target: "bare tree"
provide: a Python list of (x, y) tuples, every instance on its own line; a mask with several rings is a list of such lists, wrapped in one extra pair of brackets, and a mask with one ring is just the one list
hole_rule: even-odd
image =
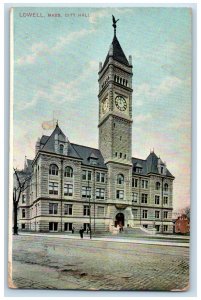
[(187, 206), (185, 209), (185, 213), (189, 220), (190, 220), (190, 206)]
[(17, 218), (18, 214), (18, 207), (21, 195), (29, 186), (30, 178), (31, 180), (31, 175), (23, 171), (18, 171), (18, 170), (14, 168), (14, 173), (15, 181), (13, 189), (13, 220), (14, 225), (13, 228), (13, 234), (16, 235), (18, 234)]

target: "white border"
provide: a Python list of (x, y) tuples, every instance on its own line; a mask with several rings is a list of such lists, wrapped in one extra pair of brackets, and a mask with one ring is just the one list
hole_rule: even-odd
[[(128, 1), (124, 4), (119, 1), (110, 1), (110, 4), (106, 1), (101, 1), (101, 4), (96, 1), (88, 1), (87, 4), (82, 0), (73, 2), (65, 1), (61, 0), (59, 4), (54, 3), (54, 1), (43, 1), (42, 5), (39, 0), (35, 0), (34, 4), (23, 1), (19, 4), (15, 4), (9, 1), (5, 1), (0, 4), (0, 31), (4, 32), (3, 8), (4, 3), (11, 4), (15, 6), (71, 6), (146, 6), (142, 4), (148, 4), (147, 6), (186, 6), (191, 7), (192, 5), (197, 3), (197, 1), (190, 3), (187, 1), (180, 1), (176, 3), (173, 1), (168, 1), (168, 3), (161, 1), (154, 1), (154, 4), (150, 1), (143, 0), (138, 3), (135, 1)], [(6, 136), (3, 139), (3, 132), (4, 114), (4, 103), (3, 98), (4, 93), (3, 74), (3, 69), (0, 73), (1, 78), (0, 83), (0, 92), (1, 96), (0, 107), (0, 111), (1, 115), (0, 120), (3, 126), (0, 126), (1, 140), (7, 142)], [(87, 293), (80, 291), (79, 293), (75, 292), (68, 293), (68, 291), (64, 293), (57, 292), (57, 296), (52, 298), (55, 299), (60, 296), (68, 296), (69, 299), (74, 299), (79, 297), (69, 297), (70, 295), (73, 296), (80, 294), (79, 296), (86, 297), (91, 297), (95, 298), (99, 295), (95, 292), (93, 293)], [(106, 296), (111, 298), (118, 297), (124, 298), (125, 296), (130, 297), (134, 297), (138, 296), (135, 291), (130, 293), (118, 292), (108, 292), (102, 297)], [(5, 156), (3, 160), (3, 155), (0, 155), (1, 163), (1, 167), (4, 163), (5, 169), (5, 173), (1, 172), (1, 183), (4, 182), (4, 178), (8, 176), (6, 167), (7, 169), (6, 161), (7, 157), (6, 153), (8, 150), (5, 144)], [(192, 300), (195, 295), (192, 296), (187, 293), (177, 293), (172, 297), (171, 293), (166, 293), (168, 299), (178, 298), (183, 297), (187, 297)], [(161, 293), (155, 293), (147, 292), (149, 293), (140, 292), (142, 299), (145, 299), (144, 296), (149, 296), (149, 298), (154, 299), (157, 297), (162, 297)], [(4, 224), (4, 211), (3, 207), (0, 211), (1, 223), (1, 230), (3, 229), (3, 225), (7, 226), (7, 220)], [(21, 290), (21, 296), (35, 296), (35, 291), (29, 291)], [(4, 54), (4, 48), (1, 46), (0, 49), (0, 66), (4, 67), (3, 66), (3, 62), (5, 61), (3, 54)], [(199, 3), (197, 9), (198, 31), (201, 27), (200, 14), (200, 5)], [(0, 297), (3, 298), (4, 284), (3, 280), (0, 280)], [(38, 295), (45, 295), (51, 298), (51, 291), (39, 291)], [(1, 242), (0, 252), (1, 250), (1, 266), (3, 266), (4, 261), (3, 252), (3, 245)], [(201, 194), (198, 190), (198, 204), (197, 211), (201, 212), (200, 208)], [(194, 146), (196, 146), (196, 124), (194, 124)], [(201, 154), (201, 143), (199, 138), (198, 143), (198, 153)], [(4, 279), (6, 283), (8, 278), (4, 277), (4, 271), (2, 267), (1, 269), (2, 274), (1, 279)], [(19, 296), (18, 290), (12, 290), (12, 296)], [(198, 49), (197, 53), (200, 54), (200, 39), (198, 33)], [(196, 169), (196, 152), (195, 150), (193, 161), (194, 166)], [(198, 101), (197, 110), (199, 113), (201, 110), (201, 105)], [(196, 298), (200, 298), (201, 295), (199, 285), (198, 287), (198, 293)], [(198, 157), (198, 165), (199, 167), (201, 161), (200, 154)], [(197, 65), (200, 67), (201, 63), (199, 56)], [(198, 167), (198, 178), (200, 178), (201, 172)], [(200, 255), (198, 258), (197, 265), (200, 266)], [(200, 120), (198, 117), (198, 129), (200, 129)], [(3, 40), (3, 34), (1, 34), (2, 42), (0, 45), (4, 45)], [(196, 264), (196, 258), (193, 257), (193, 264)], [(200, 89), (198, 85), (198, 100), (200, 93)], [(3, 198), (1, 197), (0, 205), (3, 205)], [(200, 69), (198, 69), (198, 78), (200, 78)], [(196, 90), (194, 85), (194, 95), (196, 98)], [(196, 216), (196, 212), (195, 211), (191, 217), (192, 218)], [(200, 269), (198, 266), (199, 275), (198, 280), (200, 279)], [(194, 80), (196, 80), (196, 75), (194, 69)], [(7, 128), (6, 127), (5, 136), (8, 134)], [(194, 228), (195, 230), (198, 224), (194, 224)], [(200, 239), (198, 246), (200, 250)], [(0, 147), (0, 148), (3, 153), (3, 147)], [(5, 266), (7, 266), (7, 262), (5, 260)], [(197, 194), (194, 190), (194, 196)], [(196, 177), (194, 174), (194, 178), (196, 181)], [(42, 299), (45, 297), (37, 297)], [(193, 172), (196, 172), (195, 168)], [(5, 216), (5, 220), (8, 218)], [(2, 233), (0, 237), (3, 237)], [(8, 238), (5, 236), (5, 240)], [(11, 297), (14, 299), (17, 297)], [(195, 114), (193, 117), (196, 118)], [(195, 61), (197, 59), (194, 57)], [(8, 65), (5, 66), (8, 68)], [(7, 31), (8, 34), (8, 28)]]

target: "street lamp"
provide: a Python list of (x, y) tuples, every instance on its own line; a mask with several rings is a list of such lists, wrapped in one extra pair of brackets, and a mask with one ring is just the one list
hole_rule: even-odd
[(90, 200), (89, 185), (89, 179), (88, 181), (88, 185), (87, 192), (89, 200), (89, 214), (90, 228), (90, 240), (92, 238), (91, 229), (91, 204)]

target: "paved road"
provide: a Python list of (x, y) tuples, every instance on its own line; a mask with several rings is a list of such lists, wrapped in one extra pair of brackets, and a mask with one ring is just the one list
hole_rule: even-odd
[(13, 283), (16, 287), (25, 288), (75, 289), (108, 290), (175, 290), (187, 288), (189, 280), (189, 266), (188, 262), (189, 256), (189, 249), (184, 247), (179, 247), (159, 245), (154, 245), (101, 241), (69, 239), (61, 239), (58, 237), (22, 236), (13, 236)]

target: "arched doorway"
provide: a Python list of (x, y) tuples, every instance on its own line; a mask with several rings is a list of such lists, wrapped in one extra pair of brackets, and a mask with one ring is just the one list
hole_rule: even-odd
[(124, 226), (124, 214), (123, 213), (119, 213), (116, 215), (115, 222), (115, 226), (116, 228), (119, 224), (120, 228), (122, 226)]

